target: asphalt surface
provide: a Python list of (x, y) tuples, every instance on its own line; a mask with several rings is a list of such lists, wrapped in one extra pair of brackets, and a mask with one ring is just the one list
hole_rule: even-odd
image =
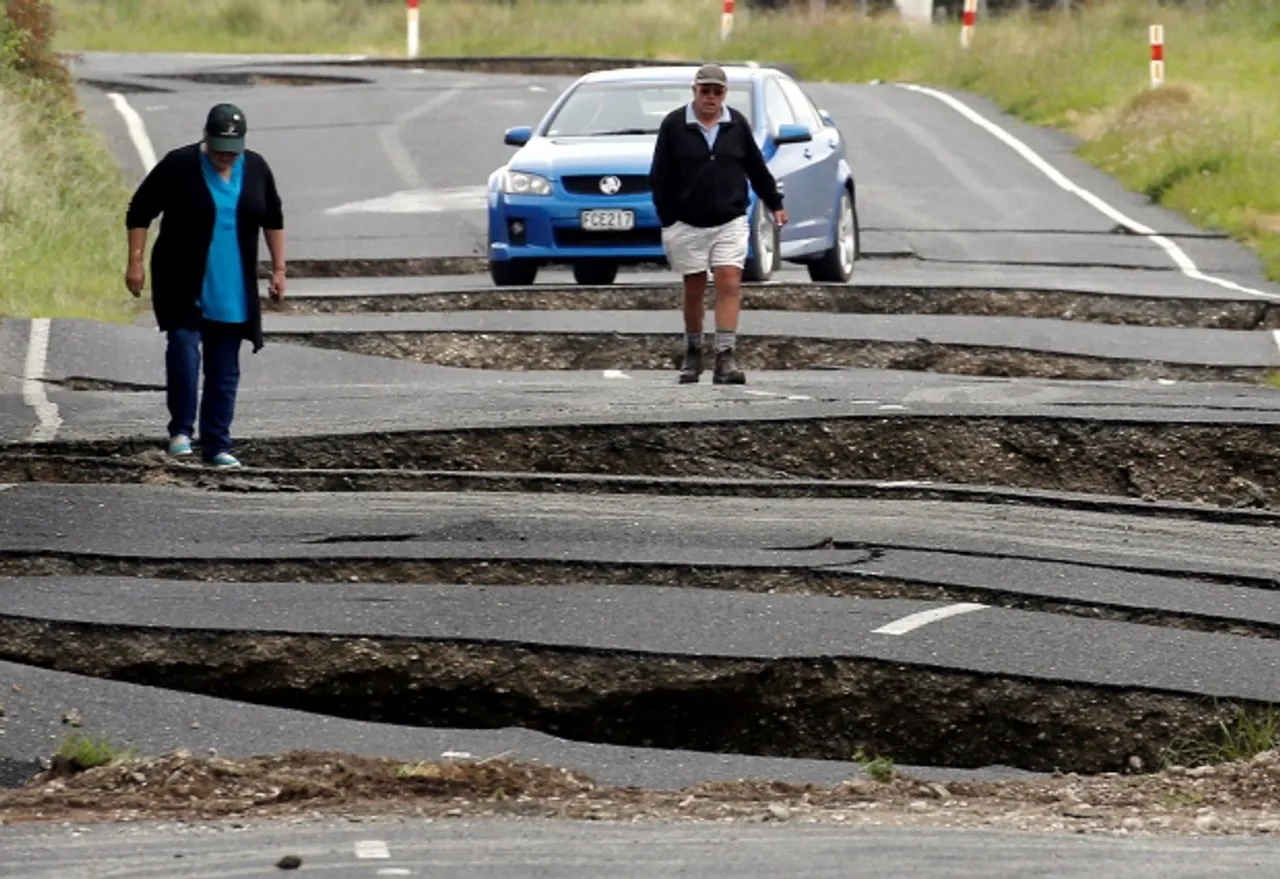
[(46, 829), (0, 828), (0, 843), (25, 865), (20, 872), (0, 863), (0, 876), (59, 879), (111, 876), (150, 877), (181, 875), (193, 879), (279, 875), (272, 865), (288, 853), (302, 858), (301, 875), (317, 872), (342, 879), (376, 876), (471, 877), (597, 877), (604, 871), (616, 877), (774, 877), (781, 873), (806, 879), (849, 876), (851, 868), (859, 877), (951, 877), (1083, 879), (1101, 874), (1118, 879), (1202, 879), (1225, 876), (1264, 879), (1275, 874), (1280, 858), (1271, 841), (1167, 840), (1122, 840), (1041, 834), (870, 829), (854, 830), (793, 825), (716, 827), (527, 821), (387, 821), (351, 825), (343, 822), (303, 822), (282, 826), (249, 822), (235, 829), (171, 824), (78, 828), (74, 835)]
[[(799, 658), (834, 655), (1043, 681), (1279, 701), (1280, 651), (1267, 631), (1280, 624), (1273, 524), (1228, 524), (1164, 517), (1158, 504), (1138, 514), (1038, 504), (460, 493), (239, 494), (167, 486), (0, 486), (0, 563), (118, 560), (126, 576), (0, 577), (0, 616), (181, 631), (272, 631), (467, 640), (688, 656)], [(244, 357), (236, 436), (274, 441), (453, 428), (944, 415), (1209, 425), (1280, 424), (1276, 392), (1242, 383), (1075, 382), (862, 369), (752, 371), (748, 386), (676, 388), (671, 371), (517, 371), (458, 369), (289, 344), (288, 334), (370, 332), (678, 334), (676, 311), (456, 312), (267, 317), (274, 337), (259, 355)], [(248, 113), (251, 145), (270, 160), (284, 194), (290, 259), (341, 261), (482, 255), (484, 179), (512, 153), (500, 140), (505, 127), (536, 122), (570, 77), (411, 70), (248, 57), (87, 55), (75, 61), (86, 111), (134, 180), (145, 170), (111, 91), (125, 96), (156, 154), (194, 140), (209, 104), (232, 99)], [(1069, 291), (1257, 305), (1280, 300), (1250, 253), (1155, 206), (1073, 157), (1070, 139), (1015, 123), (968, 95), (963, 103), (1015, 136), (1074, 184), (1182, 250), (1205, 276), (1181, 271), (1162, 243), (1131, 233), (938, 98), (888, 84), (809, 84), (813, 97), (843, 127), (857, 179), (863, 253), (854, 286)], [(447, 875), (483, 862), (491, 875), (580, 874), (846, 875), (852, 858), (867, 875), (1176, 875), (1271, 875), (1267, 849), (1194, 843), (1015, 838), (984, 834), (832, 832), (805, 828), (712, 830), (454, 823), (381, 828), (401, 875)], [(0, 662), (0, 780), (16, 784), (58, 745), (73, 707), (93, 733), (136, 742), (149, 753), (184, 748), (238, 756), (306, 747), (421, 759), (451, 752), (510, 755), (580, 769), (605, 782), (660, 786), (745, 777), (832, 783), (859, 774), (854, 764), (613, 746), (516, 730), (422, 729), (373, 724), (35, 668)], [(618, 583), (473, 586), (435, 583), (201, 583), (129, 574), (128, 565), (293, 562), (321, 571), (339, 558), (388, 563), (462, 558), (502, 562), (725, 566), (769, 574), (790, 570), (965, 590), (984, 606), (894, 635), (874, 630), (949, 601), (784, 595)], [(145, 318), (137, 327), (54, 320), (33, 371), (32, 339), (45, 329), (22, 319), (0, 322), (0, 441), (22, 444), (55, 411), (57, 440), (163, 439), (163, 340)], [(1280, 344), (1272, 331), (1140, 327), (986, 316), (831, 315), (746, 311), (740, 336), (939, 343), (1139, 361), (1258, 367), (1280, 366)], [(168, 826), (82, 832), (0, 827), (0, 875), (131, 875), (172, 875), (177, 851), (187, 875), (262, 875), (285, 849), (335, 876), (374, 874), (351, 855), (351, 830), (299, 825), (244, 830), (241, 836)], [(291, 294), (321, 297), (493, 289), (485, 274), (291, 279)], [(622, 272), (618, 284), (673, 284), (665, 272)], [(254, 77), (288, 73), (331, 78), (319, 84), (282, 85)], [(965, 777), (959, 769), (912, 767), (922, 777)], [(546, 270), (538, 287), (570, 283), (566, 271)], [(804, 270), (787, 266), (776, 280), (803, 284)], [(976, 771), (979, 778), (1017, 775), (999, 764)]]

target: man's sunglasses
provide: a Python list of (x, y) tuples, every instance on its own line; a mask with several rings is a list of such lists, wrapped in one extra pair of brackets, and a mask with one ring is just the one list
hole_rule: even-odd
[(725, 89), (723, 87), (715, 85), (699, 85), (698, 90), (699, 94), (706, 95), (712, 95), (719, 96), (725, 93)]

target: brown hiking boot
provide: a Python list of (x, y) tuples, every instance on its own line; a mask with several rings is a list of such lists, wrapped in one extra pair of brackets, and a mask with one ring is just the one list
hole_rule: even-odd
[(696, 383), (700, 381), (700, 376), (703, 371), (703, 357), (701, 348), (692, 346), (687, 348), (679, 376), (679, 383)]
[(714, 366), (713, 379), (713, 384), (745, 384), (745, 374), (734, 365), (732, 348), (717, 352)]

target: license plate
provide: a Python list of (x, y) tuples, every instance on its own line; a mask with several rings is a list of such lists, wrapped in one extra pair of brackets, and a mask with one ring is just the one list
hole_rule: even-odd
[(629, 210), (584, 210), (580, 216), (581, 228), (590, 231), (624, 231), (631, 230), (634, 226), (634, 212)]

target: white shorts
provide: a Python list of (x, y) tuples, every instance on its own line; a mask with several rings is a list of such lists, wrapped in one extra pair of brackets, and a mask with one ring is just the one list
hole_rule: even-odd
[(678, 221), (662, 230), (662, 242), (667, 259), (672, 269), (683, 276), (702, 273), (717, 266), (735, 266), (742, 269), (746, 261), (749, 233), (746, 216), (742, 215), (722, 225), (713, 227), (696, 227)]

